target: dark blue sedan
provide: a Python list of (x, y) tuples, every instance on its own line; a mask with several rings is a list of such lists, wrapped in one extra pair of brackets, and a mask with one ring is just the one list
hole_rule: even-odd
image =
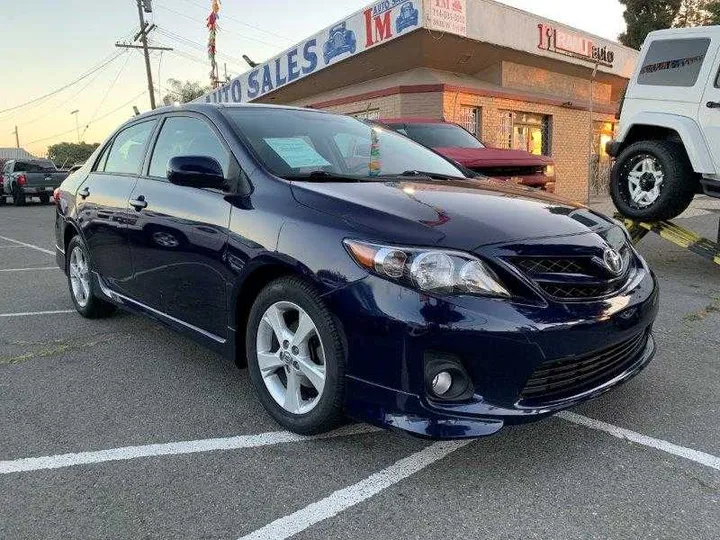
[(595, 397), (630, 379), (647, 365), (656, 350), (651, 330), (658, 308), (657, 281), (619, 224), (590, 210), (518, 188), (466, 176), (452, 162), (398, 134), (345, 116), (288, 107), (196, 104), (158, 110), (134, 118), (116, 131), (56, 192), (57, 262), (67, 275), (71, 299), (84, 317), (105, 317), (119, 307), (144, 314), (198, 340), (247, 369), (258, 398), (276, 421), (294, 432), (313, 435), (334, 428), (347, 416), (433, 438), (488, 436), (508, 424), (534, 420)]

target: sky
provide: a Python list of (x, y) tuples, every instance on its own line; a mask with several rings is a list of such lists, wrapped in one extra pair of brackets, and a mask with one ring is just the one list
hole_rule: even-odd
[[(135, 0), (27, 0), (23, 2), (0, 0), (2, 15), (0, 111), (37, 99), (27, 106), (0, 113), (0, 147), (14, 147), (16, 125), (22, 147), (37, 155), (45, 155), (48, 146), (63, 141), (101, 142), (120, 124), (131, 116), (133, 104), (144, 112), (150, 108), (142, 51), (115, 48), (115, 41), (130, 41), (139, 27)], [(217, 45), (221, 74), (225, 63), (231, 77), (249, 69), (240, 57), (245, 54), (256, 61), (262, 61), (369, 4), (372, 0), (223, 0)], [(205, 19), (209, 11), (210, 0), (153, 0), (153, 13), (147, 17), (158, 26), (151, 34), (151, 44), (173, 47), (176, 51), (152, 54), (151, 61), (157, 101), (161, 101), (168, 78), (207, 82), (209, 69), (206, 52), (207, 34)], [(595, 0), (591, 6), (578, 0), (499, 0), (504, 3), (612, 40), (624, 30), (623, 9), (618, 0)], [(48, 98), (42, 97), (93, 71), (83, 80)]]

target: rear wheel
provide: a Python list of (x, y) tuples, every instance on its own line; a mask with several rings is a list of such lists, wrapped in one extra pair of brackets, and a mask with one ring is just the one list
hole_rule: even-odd
[(50, 199), (49, 195), (45, 194), (40, 194), (39, 197), (41, 204), (49, 204)]
[(26, 205), (26, 196), (24, 192), (20, 186), (15, 185), (13, 189), (13, 202), (15, 206), (22, 206)]
[(653, 221), (671, 219), (681, 214), (690, 204), (697, 190), (697, 178), (682, 146), (671, 141), (639, 141), (626, 148), (618, 157), (612, 172), (611, 193), (614, 203), (622, 215), (634, 219)]
[(246, 350), (249, 372), (253, 386), (262, 404), (278, 423), (294, 432), (307, 435), (325, 432), (334, 428), (341, 422), (344, 394), (345, 354), (339, 326), (314, 287), (299, 278), (281, 278), (271, 283), (261, 292), (253, 305), (249, 316), (246, 339)]
[(66, 252), (66, 270), (71, 298), (77, 311), (86, 318), (100, 318), (108, 316), (116, 311), (116, 307), (112, 304), (97, 297), (94, 292), (94, 282), (92, 278), (92, 268), (87, 248), (79, 235), (71, 239)]

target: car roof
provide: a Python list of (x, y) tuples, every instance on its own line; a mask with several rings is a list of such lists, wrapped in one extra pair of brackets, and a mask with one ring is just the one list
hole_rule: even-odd
[(203, 112), (216, 111), (226, 109), (260, 108), (310, 111), (327, 114), (330, 112), (306, 107), (300, 107), (280, 105), (245, 103), (219, 103), (197, 102), (192, 102), (179, 105), (173, 105), (160, 107), (137, 116), (133, 117), (133, 121), (158, 115), (176, 111), (186, 111)]

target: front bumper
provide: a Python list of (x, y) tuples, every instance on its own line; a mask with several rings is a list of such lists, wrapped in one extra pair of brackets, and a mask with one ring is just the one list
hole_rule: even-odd
[[(327, 296), (326, 300), (343, 325), (348, 341), (347, 389), (346, 408), (348, 415), (377, 425), (398, 428), (420, 436), (434, 438), (461, 438), (491, 435), (506, 425), (532, 421), (598, 396), (635, 376), (650, 362), (656, 349), (650, 332), (659, 306), (656, 279), (647, 270), (632, 288), (613, 298), (585, 303), (533, 306), (477, 297), (434, 298), (372, 276), (367, 277)], [(584, 355), (623, 341), (641, 332), (647, 333), (647, 342), (621, 369), (570, 396), (555, 402), (528, 406), (521, 396), (524, 387), (537, 368), (547, 361)], [(429, 350), (460, 357), (472, 382), (474, 393), (472, 398), (459, 402), (442, 402), (429, 397), (424, 372), (424, 356)]]
[(614, 140), (612, 140), (606, 143), (606, 150), (607, 154), (613, 158), (616, 158), (620, 152), (621, 142)]

